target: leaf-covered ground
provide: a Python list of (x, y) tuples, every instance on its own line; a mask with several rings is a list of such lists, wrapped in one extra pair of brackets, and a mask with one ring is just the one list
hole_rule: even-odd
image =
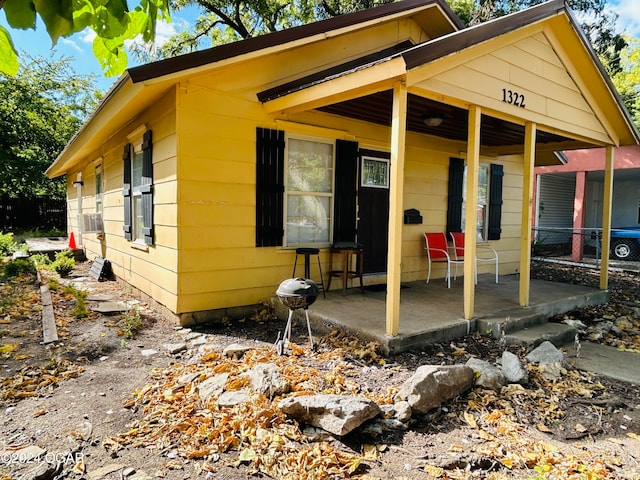
[[(55, 474), (62, 478), (169, 478), (280, 478), (303, 479), (346, 478), (380, 479), (481, 478), (513, 478), (640, 479), (640, 400), (637, 386), (611, 381), (568, 368), (559, 381), (546, 380), (542, 372), (531, 365), (527, 385), (511, 385), (498, 392), (477, 388), (413, 420), (406, 429), (389, 428), (380, 422), (371, 422), (342, 438), (311, 432), (284, 416), (275, 406), (280, 397), (252, 393), (250, 401), (234, 407), (220, 407), (213, 401), (203, 401), (198, 394), (199, 383), (215, 373), (228, 373), (226, 389), (240, 391), (248, 385), (244, 373), (257, 364), (273, 362), (293, 386), (288, 395), (331, 393), (363, 395), (383, 405), (391, 403), (395, 391), (420, 365), (464, 363), (472, 356), (488, 360), (499, 358), (504, 347), (523, 357), (525, 352), (476, 335), (391, 357), (382, 357), (375, 346), (336, 331), (320, 339), (316, 353), (308, 349), (305, 334), (281, 357), (271, 345), (285, 322), (273, 319), (267, 310), (217, 328), (189, 333), (177, 330), (149, 305), (136, 303), (142, 322), (134, 323), (131, 316), (79, 315), (77, 295), (63, 284), (53, 295), (61, 342), (50, 346), (41, 346), (39, 290), (30, 279), (4, 283), (0, 315), (0, 478), (16, 478), (48, 459), (64, 460)], [(633, 351), (637, 346), (638, 278), (629, 275), (613, 276), (611, 304), (570, 313), (555, 321), (579, 320), (585, 323), (585, 333), (608, 320), (617, 325), (595, 340)], [(533, 270), (538, 277), (593, 281), (589, 273), (539, 267)], [(116, 294), (120, 300), (130, 298), (132, 293), (115, 282), (87, 283), (93, 294)], [(39, 460), (17, 462), (27, 445), (37, 445), (49, 452)], [(221, 353), (231, 343), (251, 344), (252, 349), (240, 358), (228, 358)], [(164, 344), (185, 342), (190, 348), (177, 354), (167, 354)], [(89, 265), (78, 265), (76, 275), (85, 273)], [(294, 335), (305, 331), (302, 325), (294, 327)]]

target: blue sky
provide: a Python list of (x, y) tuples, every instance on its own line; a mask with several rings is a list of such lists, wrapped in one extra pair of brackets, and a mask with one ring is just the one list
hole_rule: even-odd
[[(44, 27), (40, 25), (35, 31), (31, 30), (24, 31), (10, 30), (14, 43), (19, 50), (25, 51), (32, 55), (41, 55), (47, 57), (57, 57), (66, 56), (72, 58), (74, 70), (81, 74), (96, 74), (98, 87), (105, 92), (116, 81), (117, 77), (107, 78), (103, 76), (98, 62), (93, 55), (91, 48), (92, 37), (91, 33), (82, 32), (68, 38), (60, 39), (53, 51), (51, 47), (51, 42)], [(640, 38), (640, 0), (610, 0), (609, 7), (619, 15), (619, 29)], [(161, 44), (170, 36), (178, 31), (187, 28), (194, 20), (196, 16), (196, 10), (192, 9), (185, 12), (173, 13), (171, 24), (159, 24), (157, 28), (157, 36), (156, 41)], [(0, 14), (0, 23), (6, 27), (6, 22), (3, 14)], [(129, 66), (135, 65), (135, 60), (129, 55)]]

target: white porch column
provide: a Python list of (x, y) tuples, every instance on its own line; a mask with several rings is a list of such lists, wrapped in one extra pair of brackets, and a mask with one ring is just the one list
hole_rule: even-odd
[(386, 314), (386, 335), (397, 336), (399, 328), (401, 268), (403, 216), (404, 159), (405, 151), (407, 99), (407, 89), (406, 84), (403, 80), (394, 83), (393, 94), (391, 137), (390, 184), (389, 199), (388, 248), (387, 281)]
[(525, 126), (524, 158), (523, 161), (523, 179), (521, 233), (520, 258), (520, 270), (519, 303), (522, 306), (528, 306), (530, 301), (530, 270), (532, 235), (533, 186), (534, 175), (536, 134), (537, 124), (528, 121)]
[(464, 319), (469, 320), (473, 317), (474, 309), (475, 283), (475, 271), (477, 214), (478, 196), (478, 174), (480, 157), (481, 107), (473, 105), (469, 109), (467, 153), (467, 176), (465, 196), (466, 200), (464, 229), (465, 233), (464, 258)]
[(605, 150), (605, 171), (604, 178), (603, 201), (602, 228), (601, 262), (600, 273), (600, 289), (607, 289), (608, 285), (608, 268), (609, 262), (610, 240), (612, 205), (613, 182), (614, 170), (614, 146), (608, 145)]

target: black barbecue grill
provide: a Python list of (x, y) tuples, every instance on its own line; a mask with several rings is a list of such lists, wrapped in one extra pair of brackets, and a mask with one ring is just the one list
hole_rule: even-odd
[(279, 334), (276, 343), (278, 354), (283, 355), (285, 338), (289, 343), (291, 334), (291, 324), (294, 311), (300, 309), (304, 309), (307, 323), (311, 350), (315, 349), (311, 331), (308, 311), (308, 307), (314, 303), (317, 298), (319, 293), (319, 289), (316, 283), (310, 279), (300, 278), (290, 278), (282, 282), (277, 289), (276, 294), (282, 303), (289, 308), (288, 320), (285, 329), (283, 338), (281, 340)]

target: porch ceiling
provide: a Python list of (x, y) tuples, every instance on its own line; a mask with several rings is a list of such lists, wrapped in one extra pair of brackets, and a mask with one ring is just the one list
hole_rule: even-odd
[[(452, 140), (466, 142), (468, 133), (468, 113), (465, 109), (439, 102), (409, 93), (407, 116), (407, 127), (408, 131), (436, 136)], [(387, 126), (391, 126), (392, 91), (389, 90), (321, 107), (320, 111)], [(525, 131), (524, 126), (486, 115), (482, 115), (481, 142), (482, 146), (496, 148), (503, 153), (514, 153), (522, 150)], [(537, 146), (543, 150), (543, 145), (548, 145), (551, 150), (559, 148), (578, 148), (585, 145), (567, 137), (539, 130), (537, 130)], [(426, 114), (442, 116), (443, 122), (435, 127), (427, 127), (422, 119)]]

